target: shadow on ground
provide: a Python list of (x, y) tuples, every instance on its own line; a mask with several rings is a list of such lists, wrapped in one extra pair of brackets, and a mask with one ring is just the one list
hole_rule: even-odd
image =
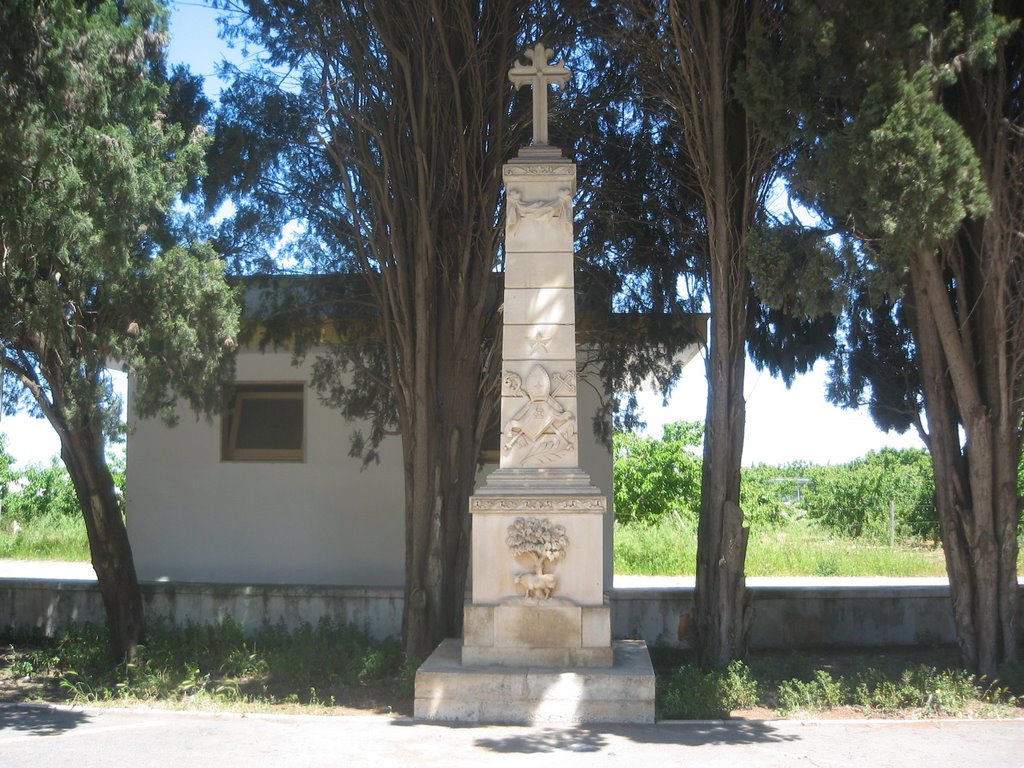
[(476, 746), (493, 752), (525, 754), (563, 752), (598, 752), (607, 745), (609, 734), (635, 742), (651, 744), (672, 744), (686, 746), (755, 744), (798, 740), (797, 736), (781, 733), (769, 723), (762, 721), (736, 721), (698, 722), (620, 727), (613, 725), (601, 727), (550, 728), (532, 733), (498, 738), (482, 738), (475, 741)]
[(59, 735), (86, 723), (89, 719), (88, 715), (82, 712), (61, 709), (40, 705), (16, 705), (0, 703), (0, 733), (15, 731), (40, 736)]

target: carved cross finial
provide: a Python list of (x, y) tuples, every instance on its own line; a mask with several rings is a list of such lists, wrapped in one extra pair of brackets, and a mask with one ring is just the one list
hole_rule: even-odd
[(548, 84), (553, 84), (557, 87), (566, 83), (570, 76), (570, 72), (561, 59), (553, 64), (548, 64), (548, 60), (553, 56), (554, 52), (539, 41), (532, 49), (528, 49), (523, 53), (530, 63), (517, 62), (509, 69), (509, 78), (517, 89), (524, 85), (532, 86), (533, 106), (533, 145), (544, 146), (548, 144), (547, 117), (548, 119), (547, 88)]

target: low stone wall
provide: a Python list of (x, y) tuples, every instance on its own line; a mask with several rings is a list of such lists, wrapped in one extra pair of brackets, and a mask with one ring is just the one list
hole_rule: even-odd
[[(145, 583), (142, 588), (147, 617), (164, 617), (176, 624), (217, 622), (230, 618), (251, 631), (266, 623), (283, 623), (291, 628), (306, 622), (314, 624), (323, 617), (357, 626), (378, 639), (399, 635), (401, 629), (403, 589), (392, 588), (210, 584), (180, 583)], [(95, 582), (0, 579), (0, 631), (37, 631), (51, 637), (69, 622), (104, 622), (103, 603)]]
[[(955, 639), (948, 586), (915, 586), (813, 586), (751, 587), (753, 611), (751, 647), (760, 648), (863, 647), (895, 645), (928, 645), (954, 643)], [(631, 588), (612, 590), (612, 637), (641, 637), (652, 645), (688, 647), (690, 642), (689, 617), (693, 609), (693, 590), (685, 588)]]
[[(955, 642), (947, 585), (874, 586), (751, 586), (754, 613), (751, 642), (754, 648), (858, 647), (943, 644)], [(142, 586), (148, 617), (163, 616), (176, 623), (205, 623), (231, 618), (251, 630), (267, 622), (292, 626), (326, 617), (360, 627), (378, 639), (400, 634), (403, 590), (388, 588), (162, 583), (149, 583)], [(52, 636), (69, 622), (103, 622), (102, 604), (95, 582), (33, 579), (0, 579), (0, 631), (33, 630)], [(651, 645), (688, 646), (688, 615), (692, 612), (693, 589), (685, 587), (629, 587), (610, 590), (613, 639), (639, 638)]]

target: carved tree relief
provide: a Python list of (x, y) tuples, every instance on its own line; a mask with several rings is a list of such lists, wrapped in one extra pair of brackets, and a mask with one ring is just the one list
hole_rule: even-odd
[(508, 527), (506, 542), (514, 557), (529, 559), (531, 571), (514, 574), (514, 583), (524, 587), (525, 597), (531, 597), (548, 599), (558, 586), (555, 574), (544, 572), (545, 565), (564, 558), (568, 544), (565, 526), (551, 523), (550, 519), (533, 517), (519, 517)]

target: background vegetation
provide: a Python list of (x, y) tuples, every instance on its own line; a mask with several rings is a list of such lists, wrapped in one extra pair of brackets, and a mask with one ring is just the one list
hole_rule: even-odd
[[(743, 468), (742, 497), (746, 519), (752, 525), (746, 572), (752, 576), (942, 576), (946, 574), (934, 509), (930, 459), (925, 451), (884, 449), (842, 465), (820, 466), (803, 462)], [(615, 508), (615, 571), (619, 574), (693, 576), (696, 562), (696, 536), (700, 494), (702, 426), (695, 421), (667, 425), (661, 439), (620, 431), (614, 436)], [(0, 437), (0, 558), (72, 560), (90, 559), (84, 526), (67, 472), (59, 462), (15, 470)], [(126, 477), (123, 458), (109, 458), (120, 500), (124, 498)]]
[[(816, 575), (821, 576), (943, 576), (947, 573), (940, 545), (930, 456), (922, 449), (883, 449), (845, 464), (822, 466), (802, 462), (783, 465), (761, 465), (742, 469), (741, 501), (751, 532), (746, 564), (748, 576)], [(699, 508), (701, 461), (699, 451), (702, 429), (698, 422), (668, 424), (661, 439), (620, 432), (614, 438), (616, 532), (615, 571), (622, 574), (693, 575), (696, 563), (697, 512)]]
[[(4, 448), (4, 435), (0, 434), (0, 558), (87, 561), (90, 555), (84, 520), (67, 469), (56, 459), (47, 467), (33, 465), (17, 470), (13, 469), (14, 459)], [(123, 503), (125, 482), (125, 467), (123, 458), (110, 456), (108, 462), (115, 484), (118, 499)]]

